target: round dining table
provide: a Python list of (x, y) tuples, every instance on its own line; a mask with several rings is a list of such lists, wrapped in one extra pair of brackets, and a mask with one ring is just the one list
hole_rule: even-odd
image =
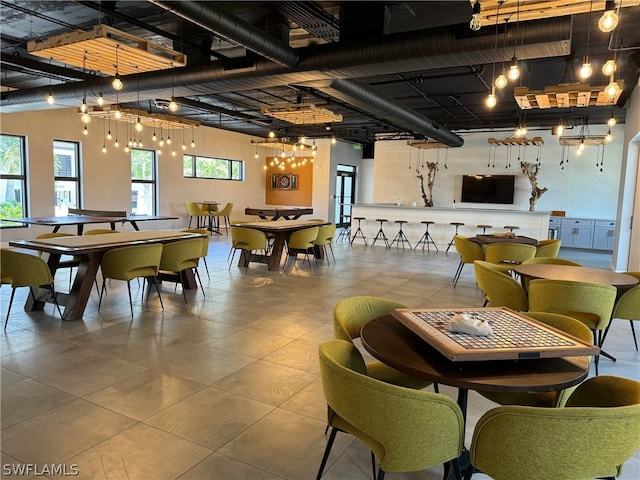
[(548, 264), (527, 264), (514, 266), (512, 270), (520, 275), (529, 279), (543, 279), (572, 281), (604, 284), (613, 286), (621, 290), (633, 287), (639, 283), (638, 279), (630, 275), (612, 272), (607, 270), (597, 269), (570, 265)]

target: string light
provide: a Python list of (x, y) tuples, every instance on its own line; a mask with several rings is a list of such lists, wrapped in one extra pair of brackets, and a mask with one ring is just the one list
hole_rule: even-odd
[(97, 100), (98, 105), (103, 106), (105, 102), (104, 96), (102, 91), (100, 91), (98, 95)]

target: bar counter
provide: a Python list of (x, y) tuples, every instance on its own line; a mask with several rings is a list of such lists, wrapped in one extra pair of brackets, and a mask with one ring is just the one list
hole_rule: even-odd
[[(450, 225), (450, 222), (461, 222), (466, 225), (459, 227), (459, 235), (472, 237), (483, 232), (476, 226), (480, 224), (486, 224), (494, 226), (485, 233), (509, 231), (503, 227), (509, 225), (519, 226), (517, 234), (539, 239), (547, 239), (548, 235), (550, 211), (537, 211), (478, 208), (452, 208), (411, 206), (379, 203), (381, 204), (352, 204), (352, 234), (358, 226), (355, 217), (366, 217), (360, 224), (369, 245), (378, 231), (381, 224), (374, 219), (383, 218), (389, 221), (382, 226), (390, 242), (398, 231), (398, 225), (393, 222), (397, 220), (405, 220), (409, 223), (403, 225), (403, 229), (413, 247), (424, 232), (425, 226), (420, 221), (432, 221), (436, 223), (429, 226), (429, 232), (434, 239), (440, 250), (445, 250), (455, 231), (455, 227)], [(360, 239), (353, 243), (363, 243)], [(378, 242), (376, 246), (384, 244)]]

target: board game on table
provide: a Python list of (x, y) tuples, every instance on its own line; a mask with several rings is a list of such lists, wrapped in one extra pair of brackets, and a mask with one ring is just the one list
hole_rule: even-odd
[[(527, 359), (574, 356), (598, 355), (599, 348), (559, 330), (544, 324), (522, 314), (504, 307), (489, 308), (423, 309), (396, 309), (391, 312), (394, 317), (450, 360), (455, 361)], [(467, 314), (475, 319), (488, 322), (494, 332), (489, 336), (481, 336), (449, 331), (445, 328), (457, 314)]]

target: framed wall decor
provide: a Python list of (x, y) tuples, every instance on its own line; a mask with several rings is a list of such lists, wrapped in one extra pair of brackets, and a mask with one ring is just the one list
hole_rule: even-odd
[(295, 190), (298, 188), (297, 175), (293, 174), (272, 174), (271, 179), (271, 189), (291, 190)]

